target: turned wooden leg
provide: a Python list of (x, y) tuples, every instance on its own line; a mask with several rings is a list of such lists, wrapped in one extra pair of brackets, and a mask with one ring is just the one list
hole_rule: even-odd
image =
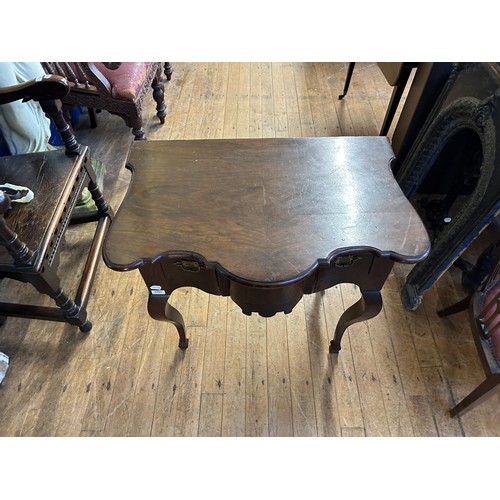
[(143, 126), (143, 120), (141, 115), (136, 115), (134, 116), (128, 116), (124, 118), (128, 126), (132, 127), (132, 133), (134, 136), (135, 140), (146, 140), (145, 132)]
[(77, 306), (75, 302), (64, 292), (62, 288), (59, 288), (54, 294), (50, 294), (57, 305), (63, 311), (66, 318), (73, 320), (72, 323), (77, 325), (81, 331), (85, 333), (90, 331), (93, 325), (87, 318), (87, 314), (86, 309), (82, 306)]
[(165, 62), (164, 65), (164, 72), (167, 79), (167, 81), (169, 81), (171, 80), (171, 76), (173, 72), (171, 65), (169, 62)]
[(380, 291), (361, 291), (362, 296), (359, 301), (354, 304), (344, 312), (339, 321), (336, 328), (333, 340), (331, 341), (329, 349), (330, 353), (338, 353), (341, 348), (341, 339), (346, 329), (353, 324), (370, 319), (377, 315), (380, 311), (382, 307), (382, 300)]
[(89, 183), (88, 188), (91, 194), (93, 200), (97, 208), (98, 212), (100, 216), (106, 216), (113, 217), (113, 212), (107, 203), (101, 191), (98, 186), (96, 179), (91, 177), (91, 179)]
[(89, 177), (89, 181), (88, 188), (100, 216), (108, 216), (112, 217), (114, 215), (111, 209), (107, 203), (98, 185), (97, 180), (97, 176), (92, 164), (91, 160), (88, 156), (85, 160), (85, 168)]
[(140, 128), (132, 128), (132, 133), (134, 136), (134, 140), (146, 140), (144, 128), (142, 127), (138, 127)]
[(45, 114), (53, 121), (56, 126), (65, 146), (66, 153), (69, 155), (77, 155), (79, 150), (79, 145), (75, 137), (69, 124), (65, 119), (62, 112), (62, 105), (60, 101), (50, 100), (41, 100), (40, 105)]
[(176, 327), (179, 337), (179, 342), (178, 347), (184, 350), (187, 349), (189, 341), (186, 336), (184, 322), (180, 312), (168, 303), (169, 295), (159, 286), (154, 285), (149, 288), (149, 297), (147, 306), (149, 315), (155, 320), (164, 321), (171, 323)]
[(87, 313), (86, 309), (82, 304), (78, 304), (69, 296), (64, 291), (60, 284), (60, 279), (53, 268), (47, 268), (43, 274), (34, 276), (29, 280), (39, 293), (47, 295), (51, 297), (62, 312), (68, 323), (78, 326), (82, 332), (87, 332), (91, 330), (92, 324), (87, 318)]
[(155, 77), (152, 83), (153, 93), (153, 97), (157, 104), (156, 107), (157, 115), (160, 120), (160, 123), (163, 124), (165, 123), (166, 112), (166, 108), (164, 100), (164, 86), (160, 79)]
[[(39, 293), (47, 295), (53, 299), (55, 303), (61, 310), (68, 323), (78, 326), (81, 331), (86, 333), (90, 331), (92, 327), (92, 323), (87, 318), (87, 312), (84, 306), (76, 303), (73, 299), (66, 294), (60, 284), (60, 279), (53, 269), (48, 269), (41, 275), (33, 276), (29, 281), (37, 290)], [(49, 315), (45, 319), (51, 319)]]

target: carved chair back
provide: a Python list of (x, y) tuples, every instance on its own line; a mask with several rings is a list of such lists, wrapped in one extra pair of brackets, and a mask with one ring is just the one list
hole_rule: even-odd
[[(162, 125), (165, 121), (166, 111), (164, 99), (164, 86), (161, 79), (162, 69), (161, 63), (155, 62), (126, 62), (122, 63), (80, 62), (43, 62), (42, 66), (48, 74), (58, 75), (67, 79), (71, 90), (62, 100), (64, 104), (84, 106), (88, 108), (91, 127), (97, 127), (95, 110), (105, 110), (122, 118), (137, 140), (145, 138), (142, 114), (143, 101), (149, 90), (152, 89), (152, 95), (156, 103), (156, 113)], [(166, 63), (164, 70), (168, 80), (172, 70)]]
[[(109, 82), (106, 78), (92, 62), (42, 62), (43, 69), (49, 74), (58, 75), (67, 79), (71, 90), (96, 95), (111, 95), (111, 86)], [(119, 63), (104, 63), (104, 65), (114, 69), (118, 68)]]

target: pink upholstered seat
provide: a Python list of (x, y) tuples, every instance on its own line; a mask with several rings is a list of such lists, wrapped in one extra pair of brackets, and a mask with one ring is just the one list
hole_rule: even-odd
[[(68, 62), (52, 63), (47, 62), (42, 64), (47, 73), (64, 76), (70, 84), (70, 93), (62, 99), (64, 104), (71, 105), (86, 106), (89, 110), (90, 123), (92, 128), (97, 127), (96, 116), (93, 110), (105, 110), (122, 118), (127, 126), (131, 127), (136, 140), (145, 139), (142, 114), (143, 101), (149, 90), (152, 89), (152, 96), (156, 102), (156, 112), (161, 124), (165, 122), (166, 108), (164, 100), (164, 85), (161, 78), (162, 64), (157, 62), (132, 62), (114, 63)], [(164, 72), (169, 81), (172, 70), (169, 63), (165, 63)]]
[(147, 62), (127, 62), (121, 63), (120, 67), (114, 70), (109, 69), (102, 63), (96, 62), (95, 65), (100, 72), (104, 75), (111, 85), (111, 94), (114, 99), (131, 100), (136, 99), (151, 69), (152, 65), (157, 63)]

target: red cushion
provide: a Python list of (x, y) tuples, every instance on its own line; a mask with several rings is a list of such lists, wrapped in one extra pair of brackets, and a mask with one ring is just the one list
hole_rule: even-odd
[(134, 101), (144, 83), (145, 78), (153, 62), (122, 62), (119, 68), (115, 70), (111, 70), (105, 67), (103, 63), (97, 62), (94, 63), (97, 68), (108, 80), (111, 86), (111, 93), (113, 98), (121, 100)]
[[(500, 303), (498, 302), (498, 298), (500, 295), (500, 282), (498, 282), (489, 290), (485, 297), (484, 303), (484, 307), (488, 309), (484, 319), (488, 326), (489, 331), (492, 331), (500, 322)], [(491, 338), (492, 343), (496, 351), (498, 357), (500, 357), (500, 327), (493, 331)], [(488, 306), (492, 300), (496, 300), (496, 306), (490, 309), (489, 310)]]

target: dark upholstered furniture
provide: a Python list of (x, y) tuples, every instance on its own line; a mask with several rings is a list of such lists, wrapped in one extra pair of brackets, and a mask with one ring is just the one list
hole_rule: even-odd
[(459, 416), (472, 409), (483, 401), (500, 391), (500, 254), (499, 252), (491, 271), (477, 291), (471, 296), (454, 305), (438, 311), (438, 315), (442, 317), (464, 310), (468, 307), (471, 329), (482, 365), (486, 376), (485, 380), (479, 385), (450, 411), (452, 417)]
[[(65, 79), (57, 76), (47, 76), (21, 84), (0, 89), (0, 105), (20, 99), (39, 101), (43, 109), (55, 122), (65, 144), (65, 149), (28, 154), (0, 157), (0, 183), (26, 187), (34, 193), (33, 199), (25, 204), (15, 202), (17, 192), (25, 192), (19, 189), (10, 190), (10, 195), (0, 189), (0, 279), (6, 278), (32, 284), (37, 291), (52, 298), (57, 307), (14, 303), (0, 303), (0, 317), (10, 316), (66, 322), (79, 327), (81, 331), (89, 331), (92, 325), (87, 318), (86, 306), (90, 295), (92, 283), (99, 260), (103, 239), (111, 220), (112, 214), (97, 185), (95, 174), (91, 166), (88, 148), (77, 143), (61, 113), (61, 103), (50, 98), (64, 98), (69, 90), (69, 84)], [(63, 289), (58, 271), (59, 254), (64, 235), (81, 192), (87, 185), (97, 209), (94, 219), (97, 225), (75, 298), (71, 298)]]
[(164, 87), (161, 77), (163, 69), (169, 81), (172, 71), (168, 62), (163, 68), (161, 63), (153, 62), (125, 62), (121, 63), (79, 62), (46, 62), (42, 63), (46, 73), (63, 76), (69, 81), (70, 91), (62, 100), (63, 104), (88, 106), (92, 127), (96, 126), (94, 110), (104, 110), (122, 117), (127, 126), (131, 128), (136, 140), (145, 138), (143, 125), (142, 108), (144, 100), (152, 88), (152, 95), (156, 102), (157, 115), (162, 125), (165, 121), (166, 109), (164, 98)]

